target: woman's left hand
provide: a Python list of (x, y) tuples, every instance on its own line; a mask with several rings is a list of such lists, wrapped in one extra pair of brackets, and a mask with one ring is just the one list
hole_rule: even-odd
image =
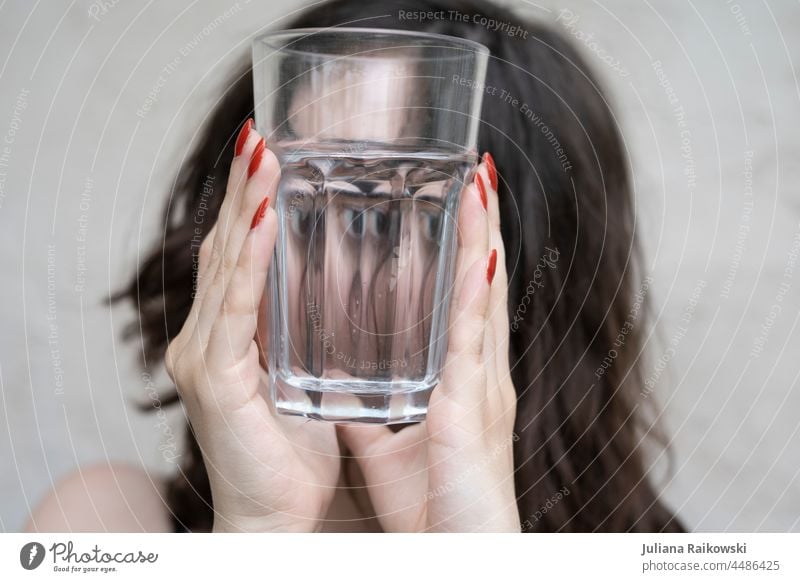
[(447, 355), (441, 381), (431, 395), (426, 421), (395, 432), (384, 426), (339, 425), (340, 436), (359, 462), (377, 516), (385, 531), (520, 531), (514, 484), (513, 444), (516, 439), (513, 429), (516, 410), (516, 396), (510, 375), (508, 356), (509, 326), (507, 311), (507, 279), (493, 164), (484, 162), (478, 166), (475, 182), (465, 189), (459, 211), (457, 271), (451, 313)]

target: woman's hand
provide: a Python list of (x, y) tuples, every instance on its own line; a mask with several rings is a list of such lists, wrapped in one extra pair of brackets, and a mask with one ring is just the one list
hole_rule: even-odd
[(507, 279), (503, 244), (500, 234), (495, 170), (490, 158), (479, 166), (476, 181), (465, 190), (459, 214), (459, 249), (455, 292), (451, 309), (448, 352), (441, 382), (432, 393), (426, 422), (406, 427), (396, 433), (385, 427), (340, 425), (339, 432), (361, 466), (375, 511), (384, 529), (388, 531), (498, 531), (519, 532), (520, 526), (515, 497), (513, 451), (516, 396), (510, 376), (508, 357)]
[(191, 311), (182, 329), (167, 348), (166, 367), (177, 387), (203, 455), (210, 482), (215, 513), (214, 531), (313, 531), (319, 527), (335, 491), (340, 465), (339, 449), (333, 425), (275, 415), (264, 396), (268, 380), (259, 360), (260, 350), (255, 340), (257, 320), (276, 237), (277, 221), (268, 199), (274, 197), (280, 176), (278, 161), (248, 121), (240, 134), (218, 220), (202, 244), (199, 259), (198, 288)]

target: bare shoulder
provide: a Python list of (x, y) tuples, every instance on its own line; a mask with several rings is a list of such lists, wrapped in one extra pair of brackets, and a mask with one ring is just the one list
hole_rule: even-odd
[(163, 493), (163, 483), (151, 476), (142, 468), (124, 464), (99, 464), (77, 469), (62, 479), (37, 506), (24, 530), (32, 532), (171, 532), (169, 516)]

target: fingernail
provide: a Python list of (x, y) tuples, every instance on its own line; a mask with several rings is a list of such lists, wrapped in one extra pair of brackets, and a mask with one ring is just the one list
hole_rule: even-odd
[(496, 249), (493, 249), (490, 254), (488, 262), (487, 270), (487, 274), (486, 274), (489, 285), (491, 285), (495, 274), (496, 269), (497, 257), (497, 253)]
[(258, 169), (262, 160), (265, 147), (265, 142), (263, 138), (261, 138), (252, 154), (248, 168), (248, 178), (252, 177), (252, 176)]
[(259, 205), (254, 214), (251, 224), (251, 230), (257, 227), (261, 222), (265, 216), (268, 208), (269, 202), (269, 198), (267, 195)]
[(475, 178), (477, 186), (479, 191), (481, 202), (485, 210), (488, 208), (488, 200), (484, 182), (483, 181), (482, 176), (478, 173), (476, 173)]
[(493, 190), (497, 191), (498, 183), (498, 179), (495, 162), (491, 154), (488, 151), (483, 154), (483, 160), (486, 164), (489, 176), (491, 186)]
[(235, 145), (235, 156), (241, 155), (243, 149), (248, 137), (253, 124), (252, 118), (248, 118), (248, 119), (242, 127), (238, 135)]

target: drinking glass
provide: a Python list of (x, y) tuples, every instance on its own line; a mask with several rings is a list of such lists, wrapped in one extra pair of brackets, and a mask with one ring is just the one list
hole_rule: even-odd
[(424, 420), (430, 395), (440, 378), (447, 343), (448, 317), (456, 257), (457, 217), (461, 192), (474, 173), (477, 162), (476, 139), (489, 49), (473, 41), (441, 35), (384, 29), (330, 28), (276, 31), (257, 38), (252, 45), (256, 126), (281, 163), (282, 176), (275, 202), (279, 232), (269, 277), (266, 316), (268, 365), (272, 403), (278, 412), (337, 422), (397, 423)]

